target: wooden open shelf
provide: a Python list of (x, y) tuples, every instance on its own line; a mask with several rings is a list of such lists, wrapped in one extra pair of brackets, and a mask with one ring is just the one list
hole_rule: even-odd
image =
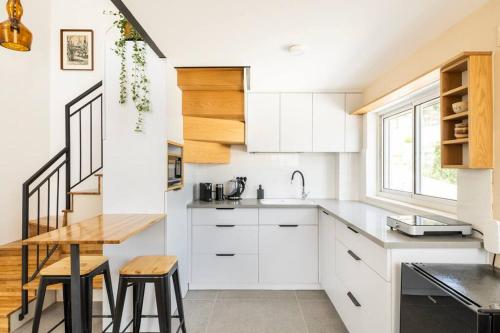
[[(441, 163), (443, 168), (461, 168), (484, 169), (493, 168), (493, 115), (492, 66), (491, 52), (465, 52), (454, 58), (442, 66), (440, 72), (441, 94)], [(466, 120), (468, 124), (468, 138), (456, 138), (454, 134), (455, 124)], [(452, 104), (461, 101), (468, 101), (468, 110), (458, 114), (453, 112)]]
[(443, 93), (442, 94), (443, 98), (445, 96), (463, 96), (468, 94), (468, 86), (464, 85), (461, 86), (453, 89), (452, 89)]
[(444, 145), (457, 144), (462, 144), (467, 143), (469, 142), (469, 138), (458, 138), (460, 139), (447, 140), (442, 142)]
[(464, 111), (466, 112), (457, 113), (446, 116), (443, 117), (443, 120), (457, 120), (461, 119), (466, 118), (469, 116), (469, 111)]

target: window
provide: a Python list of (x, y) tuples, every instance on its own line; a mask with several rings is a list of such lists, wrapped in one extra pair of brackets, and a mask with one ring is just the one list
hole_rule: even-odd
[(411, 102), (390, 112), (382, 114), (380, 118), (381, 130), (381, 173), (380, 192), (405, 199), (430, 200), (436, 199), (457, 200), (457, 172), (453, 169), (441, 169), (440, 127), (440, 107), (439, 98), (429, 97), (420, 100)]

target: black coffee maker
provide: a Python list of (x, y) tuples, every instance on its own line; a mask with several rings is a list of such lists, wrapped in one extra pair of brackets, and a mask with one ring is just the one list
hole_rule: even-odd
[(209, 202), (213, 201), (212, 192), (212, 183), (200, 183), (199, 186), (199, 200), (202, 201)]

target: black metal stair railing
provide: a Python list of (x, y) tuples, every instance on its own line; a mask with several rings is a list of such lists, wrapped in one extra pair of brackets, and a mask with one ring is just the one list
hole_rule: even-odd
[[(71, 196), (70, 191), (103, 168), (103, 104), (102, 81), (100, 81), (67, 104), (65, 108), (65, 147), (60, 151), (27, 180), (22, 184), (22, 240), (62, 227), (66, 225), (66, 214), (61, 215), (63, 206), (66, 212), (72, 209)], [(58, 248), (57, 246), (36, 246), (34, 254), (37, 258), (30, 258), (30, 252), (27, 245), (22, 245), (22, 259), (21, 280), (23, 286), (36, 278), (41, 270)], [(27, 290), (22, 290), (22, 307), (20, 315), (21, 321), (28, 312), (28, 305), (29, 299)], [(51, 213), (56, 213), (52, 217)]]

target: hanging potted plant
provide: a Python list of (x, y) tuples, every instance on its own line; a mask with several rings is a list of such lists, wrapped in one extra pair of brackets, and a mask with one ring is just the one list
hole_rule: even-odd
[(119, 31), (120, 35), (119, 39), (115, 41), (114, 53), (120, 58), (120, 72), (119, 76), (120, 86), (119, 103), (124, 105), (127, 101), (129, 96), (129, 78), (127, 66), (127, 42), (133, 42), (131, 56), (132, 62), (132, 66), (130, 74), (130, 95), (137, 111), (137, 118), (135, 132), (143, 132), (144, 122), (144, 113), (150, 111), (150, 101), (149, 80), (145, 72), (146, 62), (146, 46), (142, 38), (132, 25), (131, 23), (126, 20), (122, 13), (118, 13), (110, 12), (109, 14), (114, 15), (116, 19), (113, 24)]

